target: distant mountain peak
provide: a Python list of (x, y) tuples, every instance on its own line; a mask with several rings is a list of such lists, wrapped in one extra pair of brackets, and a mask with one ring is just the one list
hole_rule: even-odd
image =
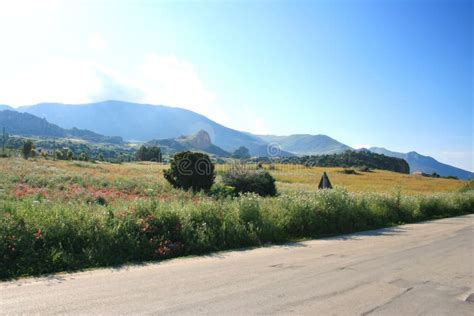
[(384, 148), (378, 147), (371, 147), (370, 150), (375, 153), (382, 154), (387, 156), (400, 158), (405, 159), (408, 163), (410, 167), (411, 172), (420, 172), (424, 173), (431, 174), (435, 172), (442, 176), (455, 176), (461, 179), (469, 179), (474, 177), (474, 173), (450, 165), (444, 164), (429, 156), (425, 156), (420, 154), (415, 151), (411, 151), (407, 153), (396, 152), (388, 150)]
[(204, 130), (200, 129), (196, 134), (189, 137), (189, 141), (192, 146), (196, 148), (204, 150), (204, 149), (209, 148), (212, 144), (210, 136), (208, 132)]
[(352, 148), (334, 139), (326, 135), (318, 134), (319, 135), (303, 134), (295, 134), (287, 136), (263, 135), (259, 136), (261, 139), (269, 143), (276, 143), (284, 150), (299, 155), (316, 155), (342, 153)]
[(217, 146), (212, 143), (210, 136), (208, 132), (204, 130), (199, 130), (197, 133), (189, 136), (181, 136), (177, 138), (152, 140), (147, 143), (148, 145), (159, 146), (163, 148), (165, 153), (172, 154), (178, 152), (187, 150), (194, 151), (201, 151), (210, 154), (223, 157), (229, 157), (230, 153)]
[(0, 111), (7, 110), (9, 110), (13, 111), (14, 109), (9, 106), (1, 104), (0, 105)]

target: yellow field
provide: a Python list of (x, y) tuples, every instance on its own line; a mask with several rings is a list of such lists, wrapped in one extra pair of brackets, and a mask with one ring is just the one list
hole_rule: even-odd
[(272, 172), (278, 183), (278, 187), (281, 191), (302, 190), (316, 190), (323, 172), (326, 171), (333, 186), (344, 186), (348, 191), (355, 192), (392, 192), (396, 190), (400, 190), (405, 193), (412, 194), (443, 192), (452, 192), (457, 190), (465, 184), (465, 181), (449, 179), (433, 178), (425, 177), (418, 175), (411, 175), (381, 170), (375, 170), (371, 172), (360, 172), (356, 175), (342, 173), (343, 168), (318, 168), (320, 167), (307, 168), (300, 166), (291, 166), (279, 165)]
[[(356, 175), (346, 174), (342, 173), (343, 168), (329, 168), (313, 167), (309, 168), (301, 165), (283, 165), (281, 164), (270, 167), (264, 164), (265, 169), (270, 171), (277, 181), (277, 187), (280, 192), (291, 191), (313, 191), (317, 190), (319, 182), (324, 171), (326, 171), (333, 187), (340, 186), (344, 187), (351, 192), (392, 192), (396, 190), (400, 190), (405, 193), (412, 194), (426, 194), (440, 192), (452, 192), (456, 191), (466, 183), (465, 181), (450, 179), (434, 178), (424, 177), (420, 175), (411, 175), (381, 170), (375, 170), (371, 172), (360, 172)], [(220, 165), (215, 169), (222, 171), (231, 167), (227, 165)]]

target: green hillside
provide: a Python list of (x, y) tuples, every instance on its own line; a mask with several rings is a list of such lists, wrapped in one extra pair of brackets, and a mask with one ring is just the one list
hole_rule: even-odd
[(81, 139), (89, 142), (100, 143), (106, 143), (119, 144), (123, 143), (122, 137), (110, 137), (101, 135), (88, 130), (83, 130), (75, 128), (67, 129), (62, 128), (57, 125), (49, 123), (46, 119), (42, 119), (36, 116), (26, 113), (21, 113), (14, 111), (4, 110), (0, 112), (0, 129), (5, 128), (6, 132), (11, 135), (25, 136), (61, 138), (70, 138)]

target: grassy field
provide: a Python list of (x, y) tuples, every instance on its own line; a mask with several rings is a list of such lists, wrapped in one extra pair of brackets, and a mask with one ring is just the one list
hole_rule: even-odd
[[(0, 170), (2, 177), (0, 181), (1, 189), (18, 194), (28, 194), (37, 192), (55, 196), (68, 196), (75, 194), (80, 188), (85, 189), (93, 195), (100, 194), (132, 199), (142, 197), (155, 197), (164, 199), (168, 198), (172, 189), (164, 179), (162, 172), (168, 166), (154, 163), (128, 163), (120, 164), (56, 161), (39, 159), (26, 161), (19, 158), (1, 159)], [(449, 179), (424, 177), (419, 175), (410, 175), (380, 170), (376, 170), (369, 172), (360, 172), (356, 175), (343, 173), (341, 168), (320, 168), (316, 167), (308, 168), (297, 165), (277, 165), (271, 168), (264, 166), (276, 178), (278, 190), (283, 193), (288, 192), (302, 191), (311, 192), (316, 191), (322, 173), (326, 170), (333, 185), (343, 187), (350, 192), (359, 193), (367, 192), (388, 193), (399, 191), (409, 195), (455, 192), (464, 185), (465, 181)], [(230, 168), (230, 165), (218, 165), (216, 169), (218, 174)]]
[(320, 168), (318, 167), (306, 168), (302, 166), (295, 166), (277, 165), (272, 173), (278, 182), (280, 191), (299, 191), (297, 190), (312, 191), (317, 190), (318, 184), (323, 172), (326, 171), (333, 185), (344, 187), (350, 192), (360, 193), (367, 192), (376, 192), (381, 193), (392, 192), (395, 190), (400, 190), (404, 193), (413, 195), (420, 194), (430, 194), (442, 192), (454, 192), (464, 185), (465, 181), (449, 179), (424, 177), (420, 175), (411, 175), (381, 170), (374, 170), (370, 172), (361, 172), (357, 171), (357, 174), (344, 174), (342, 168)]
[[(168, 166), (150, 163), (134, 163), (118, 164), (9, 158), (0, 160), (0, 279), (61, 271), (162, 259), (176, 256), (300, 239), (346, 233), (435, 218), (472, 213), (474, 209), (474, 191), (458, 192), (467, 182), (455, 180), (437, 179), (379, 171), (349, 175), (341, 173), (339, 168), (325, 168), (337, 190), (315, 190), (323, 169), (283, 165), (276, 166), (270, 171), (276, 178), (280, 195), (271, 199), (250, 195), (234, 198), (218, 198), (174, 189), (163, 179), (162, 170)], [(219, 174), (230, 166), (221, 165), (216, 167)]]

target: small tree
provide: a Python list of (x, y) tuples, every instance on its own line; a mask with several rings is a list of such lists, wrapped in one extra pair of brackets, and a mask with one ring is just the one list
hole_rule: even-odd
[(155, 146), (147, 147), (142, 145), (139, 149), (136, 154), (136, 159), (142, 161), (150, 161), (161, 162), (162, 160), (162, 155), (160, 147)]
[(88, 161), (89, 159), (86, 153), (82, 152), (79, 156), (79, 160), (84, 161)]
[(6, 132), (5, 127), (3, 127), (2, 140), (2, 156), (6, 156), (6, 153), (5, 148), (8, 141), (8, 134)]
[(73, 158), (73, 153), (69, 148), (66, 153), (67, 160), (72, 160)]
[(60, 160), (64, 159), (63, 158), (63, 153), (59, 150), (55, 150), (54, 153), (54, 158)]
[(186, 151), (176, 154), (171, 161), (170, 169), (164, 171), (164, 177), (173, 187), (187, 190), (192, 189), (194, 193), (202, 190), (208, 192), (212, 186), (215, 180), (214, 165), (207, 154)]
[(242, 159), (246, 159), (250, 158), (250, 156), (249, 149), (243, 146), (242, 146), (233, 152), (232, 156), (233, 158)]
[(21, 150), (24, 159), (27, 159), (33, 156), (34, 156), (34, 154), (33, 152), (35, 147), (32, 141), (30, 140), (28, 140), (24, 142), (24, 143)]

